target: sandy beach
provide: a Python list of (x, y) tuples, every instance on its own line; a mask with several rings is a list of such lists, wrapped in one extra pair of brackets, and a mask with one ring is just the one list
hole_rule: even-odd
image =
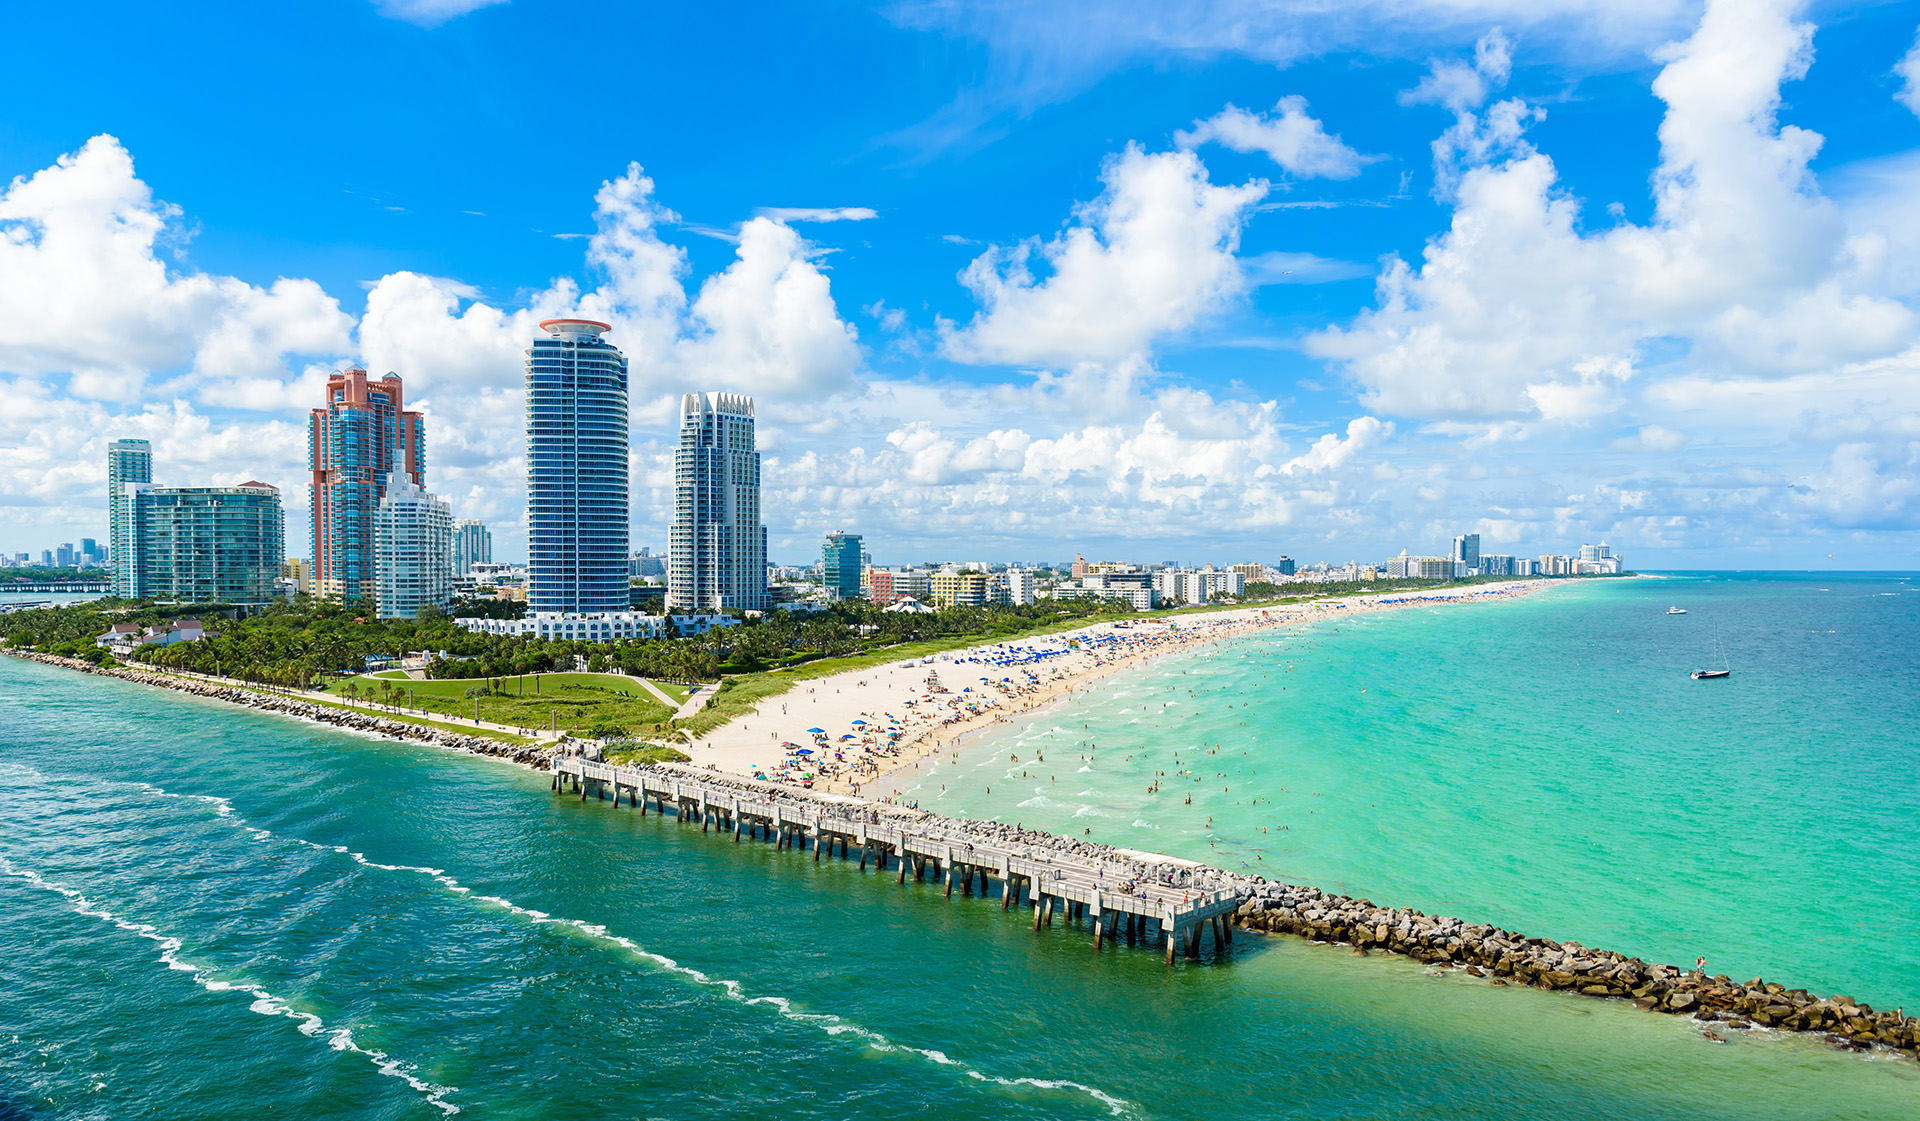
[(1357, 595), (1304, 604), (1253, 606), (1220, 612), (1106, 622), (1059, 634), (994, 643), (807, 680), (685, 746), (694, 765), (739, 775), (879, 798), (892, 794), (883, 780), (982, 731), (1065, 698), (1088, 683), (1152, 659), (1240, 635), (1340, 615), (1509, 598), (1550, 586), (1546, 580), (1520, 580), (1472, 587)]

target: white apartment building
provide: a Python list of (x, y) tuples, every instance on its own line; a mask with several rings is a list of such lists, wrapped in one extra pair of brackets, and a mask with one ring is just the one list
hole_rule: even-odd
[(449, 503), (418, 486), (406, 471), (392, 472), (374, 518), (374, 576), (377, 611), (380, 618), (414, 618), (424, 606), (445, 607), (452, 597), (453, 555), (452, 520)]

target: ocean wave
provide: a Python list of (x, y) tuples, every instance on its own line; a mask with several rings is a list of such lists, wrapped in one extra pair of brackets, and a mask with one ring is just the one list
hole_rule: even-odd
[[(818, 1029), (830, 1037), (853, 1036), (877, 1051), (917, 1054), (943, 1066), (953, 1066), (973, 1080), (1005, 1087), (1023, 1086), (1078, 1091), (1105, 1105), (1114, 1117), (1130, 1110), (1130, 1104), (1090, 1086), (1068, 1080), (990, 1075), (939, 1052), (898, 1043), (836, 1014), (799, 1011), (786, 996), (748, 996), (741, 981), (713, 976), (651, 950), (599, 923), (551, 915), (495, 895), (480, 894), (437, 867), (380, 862), (345, 846), (327, 845), (292, 836), (280, 836), (244, 821), (227, 800), (203, 795), (180, 795), (146, 783), (119, 783), (139, 787), (159, 796), (200, 800), (215, 805), (217, 816), (245, 830), (258, 841), (278, 840), (344, 856), (368, 869), (427, 877), (457, 896), (499, 909), (531, 923), (569, 930), (625, 952), (633, 959), (705, 987), (715, 988), (742, 1005), (771, 1007), (784, 1019)], [(417, 1089), (434, 1091), (426, 1099), (449, 1115), (460, 1110), (442, 1099), (457, 1088), (438, 1087), (418, 1079), (416, 1067), (390, 1059), (382, 1053), (359, 1047), (342, 1028), (331, 1033), (337, 1049), (347, 1048), (369, 1056), (380, 1066), (381, 1073), (404, 1078)], [(292, 1018), (309, 1018), (313, 1027), (300, 1029), (309, 1036), (322, 1030), (318, 1016), (287, 1011)], [(263, 990), (247, 987), (260, 1001), (278, 1000)]]
[(211, 993), (240, 992), (253, 997), (248, 1010), (260, 1015), (282, 1017), (295, 1021), (298, 1032), (309, 1037), (325, 1037), (333, 1051), (350, 1051), (366, 1057), (381, 1075), (402, 1080), (448, 1117), (460, 1112), (459, 1107), (446, 1100), (458, 1088), (436, 1084), (419, 1077), (419, 1067), (374, 1048), (362, 1047), (347, 1028), (328, 1029), (321, 1017), (293, 1006), (292, 1002), (250, 982), (226, 980), (209, 969), (178, 957), (184, 943), (150, 924), (129, 920), (94, 904), (80, 890), (48, 879), (35, 870), (20, 867), (0, 856), (0, 873), (23, 880), (32, 886), (64, 897), (76, 913), (100, 920), (155, 943), (162, 949), (158, 959), (170, 971), (187, 973), (204, 990)]

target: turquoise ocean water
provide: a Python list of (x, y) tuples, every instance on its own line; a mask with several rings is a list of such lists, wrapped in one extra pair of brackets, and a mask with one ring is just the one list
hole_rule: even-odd
[[(1477, 1118), (1880, 1118), (1920, 1114), (1920, 1064), (1834, 1053), (1811, 1039), (1776, 1036), (1710, 1044), (1690, 1025), (1618, 1005), (1434, 975), (1411, 962), (1280, 938), (1242, 937), (1231, 958), (1164, 967), (1152, 952), (1090, 951), (1088, 932), (1061, 923), (1038, 935), (986, 904), (755, 843), (735, 846), (657, 817), (550, 794), (546, 778), (498, 762), (362, 738), (162, 692), (0, 658), (0, 1118), (431, 1117), (571, 1118), (907, 1116)], [(1238, 864), (1368, 896), (1667, 959), (1706, 954), (1715, 972), (1760, 972), (1886, 1004), (1920, 1003), (1919, 886), (1911, 850), (1920, 804), (1914, 746), (1916, 594), (1899, 578), (1716, 577), (1580, 586), (1505, 604), (1368, 616), (1182, 656), (1118, 678), (932, 772), (918, 794), (929, 805)], [(1687, 681), (1717, 631), (1736, 673), (1724, 683)]]

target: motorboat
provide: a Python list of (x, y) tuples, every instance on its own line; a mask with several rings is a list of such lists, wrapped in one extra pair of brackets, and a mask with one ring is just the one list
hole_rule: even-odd
[(1686, 609), (1675, 606), (1669, 608), (1666, 613), (1668, 615), (1683, 615), (1687, 613)]

